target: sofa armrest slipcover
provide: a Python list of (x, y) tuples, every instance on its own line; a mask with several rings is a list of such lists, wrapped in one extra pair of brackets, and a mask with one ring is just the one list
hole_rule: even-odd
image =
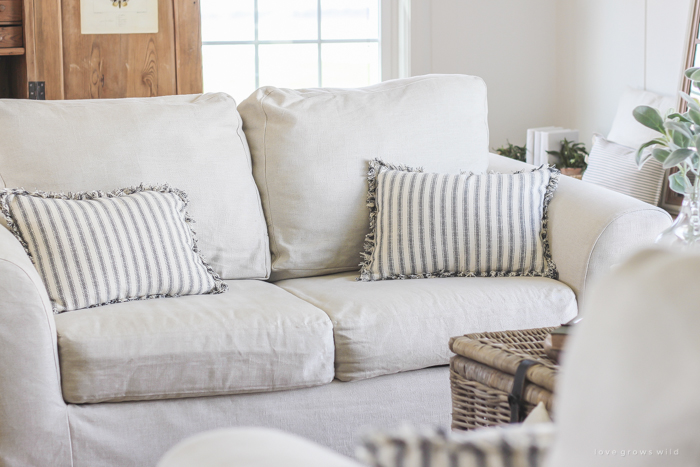
[(40, 277), (21, 245), (6, 228), (0, 226), (0, 463), (3, 467), (26, 466), (71, 466), (70, 442), (66, 406), (62, 398), (57, 350), (57, 337), (54, 318), (47, 293)]
[[(559, 279), (571, 287), (576, 294), (580, 305), (585, 298), (585, 291), (589, 283), (638, 250), (653, 243), (654, 239), (671, 224), (671, 217), (666, 211), (635, 199), (592, 184), (561, 175), (558, 188), (550, 204), (548, 230), (553, 259), (559, 271)], [(535, 167), (491, 153), (489, 169), (498, 172), (511, 172)]]
[(180, 442), (166, 453), (158, 463), (156, 467), (202, 467), (206, 466), (295, 467), (364, 467), (360, 463), (298, 436), (272, 429), (257, 427), (245, 427), (214, 430), (198, 434)]

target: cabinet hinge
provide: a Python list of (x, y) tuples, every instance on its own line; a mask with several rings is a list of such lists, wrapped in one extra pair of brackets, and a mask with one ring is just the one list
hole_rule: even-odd
[(45, 85), (45, 81), (38, 81), (36, 82), (28, 82), (28, 99), (33, 100), (46, 100)]

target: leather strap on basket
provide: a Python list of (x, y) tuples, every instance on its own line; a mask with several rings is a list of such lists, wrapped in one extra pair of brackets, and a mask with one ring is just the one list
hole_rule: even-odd
[(513, 387), (511, 392), (508, 397), (508, 400), (511, 412), (511, 416), (510, 423), (520, 423), (525, 417), (525, 402), (523, 399), (525, 382), (527, 370), (534, 365), (538, 364), (535, 360), (524, 359), (519, 365), (515, 373)]

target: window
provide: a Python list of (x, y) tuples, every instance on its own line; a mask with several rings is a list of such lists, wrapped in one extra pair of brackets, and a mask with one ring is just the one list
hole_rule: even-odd
[(380, 0), (201, 0), (204, 79), (205, 92), (220, 91), (230, 93), (239, 103), (259, 87), (269, 85), (290, 88), (319, 87), (354, 87), (370, 85), (380, 81)]

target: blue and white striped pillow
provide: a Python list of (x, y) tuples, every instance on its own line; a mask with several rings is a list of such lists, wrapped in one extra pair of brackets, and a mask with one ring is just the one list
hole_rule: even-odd
[(557, 278), (557, 272), (550, 253), (547, 235), (547, 208), (556, 188), (559, 174), (556, 169), (544, 166), (530, 171), (504, 174), (496, 173), (451, 175), (428, 173), (375, 160), (370, 163), (369, 182), (370, 232), (367, 236), (359, 280), (367, 281), (393, 279), (462, 276), (538, 276)]
[(186, 214), (187, 194), (168, 186), (148, 187), (142, 186), (110, 192), (58, 193), (28, 192), (22, 189), (0, 189), (0, 208), (14, 234), (22, 244), (43, 279), (55, 313), (139, 299), (223, 292), (228, 288), (200, 255), (190, 225), (194, 221)]
[(374, 430), (365, 432), (361, 438), (361, 443), (356, 450), (356, 455), (359, 460), (374, 467), (501, 467), (505, 466), (532, 467), (541, 467), (550, 451), (555, 439), (556, 429), (552, 422), (533, 425), (516, 424), (499, 427), (492, 427), (462, 432), (456, 431), (450, 432), (440, 429), (407, 426), (387, 431)]

